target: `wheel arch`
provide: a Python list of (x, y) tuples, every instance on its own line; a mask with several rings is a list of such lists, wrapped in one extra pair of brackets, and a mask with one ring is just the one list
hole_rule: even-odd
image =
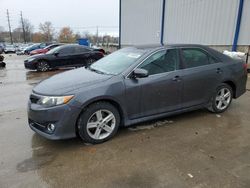
[(38, 59), (36, 63), (36, 67), (38, 63), (39, 62), (44, 61), (48, 63), (50, 66), (50, 61), (48, 59), (42, 58), (40, 59)]
[(124, 126), (125, 113), (124, 112), (123, 108), (122, 108), (120, 103), (114, 99), (112, 98), (106, 97), (108, 98), (96, 98), (90, 101), (89, 101), (82, 106), (80, 113), (79, 113), (75, 123), (75, 128), (76, 134), (78, 134), (77, 131), (78, 133), (77, 124), (79, 119), (81, 115), (86, 109), (87, 108), (91, 105), (95, 103), (101, 102), (105, 102), (109, 103), (115, 107), (118, 111), (120, 116), (120, 126)]
[(231, 80), (226, 80), (222, 82), (226, 84), (227, 84), (232, 88), (233, 94), (233, 98), (236, 98), (236, 84)]

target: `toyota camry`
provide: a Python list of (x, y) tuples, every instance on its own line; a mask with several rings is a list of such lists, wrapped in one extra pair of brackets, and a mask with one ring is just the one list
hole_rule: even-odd
[(88, 67), (76, 69), (59, 74), (47, 79), (35, 86), (31, 93), (28, 105), (28, 119), (30, 128), (39, 134), (49, 139), (63, 139), (75, 137), (79, 135), (85, 142), (97, 144), (106, 141), (113, 137), (121, 126), (129, 126), (141, 122), (198, 109), (205, 108), (214, 113), (221, 113), (228, 109), (233, 99), (240, 97), (246, 91), (247, 71), (247, 66), (241, 60), (235, 60), (212, 49), (201, 45), (170, 45), (166, 46), (129, 47), (119, 50), (99, 60)]

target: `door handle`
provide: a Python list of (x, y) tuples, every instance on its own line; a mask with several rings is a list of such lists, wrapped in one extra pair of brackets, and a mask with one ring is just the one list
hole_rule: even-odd
[(222, 71), (221, 68), (217, 68), (216, 71), (219, 75), (220, 74), (224, 71)]
[(177, 75), (177, 77), (176, 75), (173, 79), (172, 77), (172, 81), (180, 82), (181, 81), (181, 77)]

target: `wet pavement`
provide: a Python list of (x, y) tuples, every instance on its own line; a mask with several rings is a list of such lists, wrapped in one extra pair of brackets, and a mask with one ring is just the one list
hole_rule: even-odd
[[(0, 90), (1, 94), (0, 103), (0, 187), (25, 187), (105, 187), (109, 188), (114, 187), (193, 187), (197, 188), (208, 187), (230, 187), (234, 188), (241, 187), (250, 187), (250, 91), (237, 100), (234, 100), (230, 108), (224, 113), (219, 115), (210, 113), (205, 110), (201, 110), (146, 123), (135, 127), (120, 129), (117, 135), (111, 140), (105, 143), (97, 145), (85, 145), (79, 138), (60, 141), (52, 141), (44, 139), (29, 129), (27, 122), (26, 106), (30, 91), (35, 84), (48, 77), (61, 71), (52, 71), (45, 73), (40, 73), (25, 70), (23, 66), (23, 56), (6, 56), (7, 69), (0, 70)], [(250, 89), (250, 83), (246, 88)]]

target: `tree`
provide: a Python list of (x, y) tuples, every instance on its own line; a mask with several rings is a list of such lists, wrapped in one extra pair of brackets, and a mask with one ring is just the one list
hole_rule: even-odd
[(43, 36), (41, 32), (35, 32), (37, 33), (33, 33), (32, 36), (32, 41), (36, 43), (39, 43), (43, 41)]
[(70, 27), (64, 27), (60, 30), (59, 35), (59, 41), (63, 43), (71, 43), (75, 42), (76, 39), (74, 34)]
[(13, 42), (23, 42), (23, 33), (21, 28), (15, 28), (12, 32)]
[(24, 27), (24, 29), (26, 42), (31, 42), (32, 38), (32, 33), (34, 28), (33, 26), (28, 19), (23, 19), (23, 24), (21, 19), (20, 18), (20, 26), (18, 27), (22, 28), (22, 23)]
[(3, 32), (4, 32), (4, 27), (2, 26), (0, 26), (0, 33)]
[(4, 33), (3, 35), (4, 31), (4, 27), (2, 26), (0, 26), (0, 42), (3, 42), (4, 40)]
[(43, 23), (40, 23), (39, 28), (40, 31), (43, 37), (43, 40), (46, 42), (51, 42), (53, 40), (54, 30), (54, 29), (51, 22), (47, 21), (46, 22), (42, 24)]
[(77, 40), (81, 38), (81, 35), (78, 31), (75, 35), (75, 39)]

